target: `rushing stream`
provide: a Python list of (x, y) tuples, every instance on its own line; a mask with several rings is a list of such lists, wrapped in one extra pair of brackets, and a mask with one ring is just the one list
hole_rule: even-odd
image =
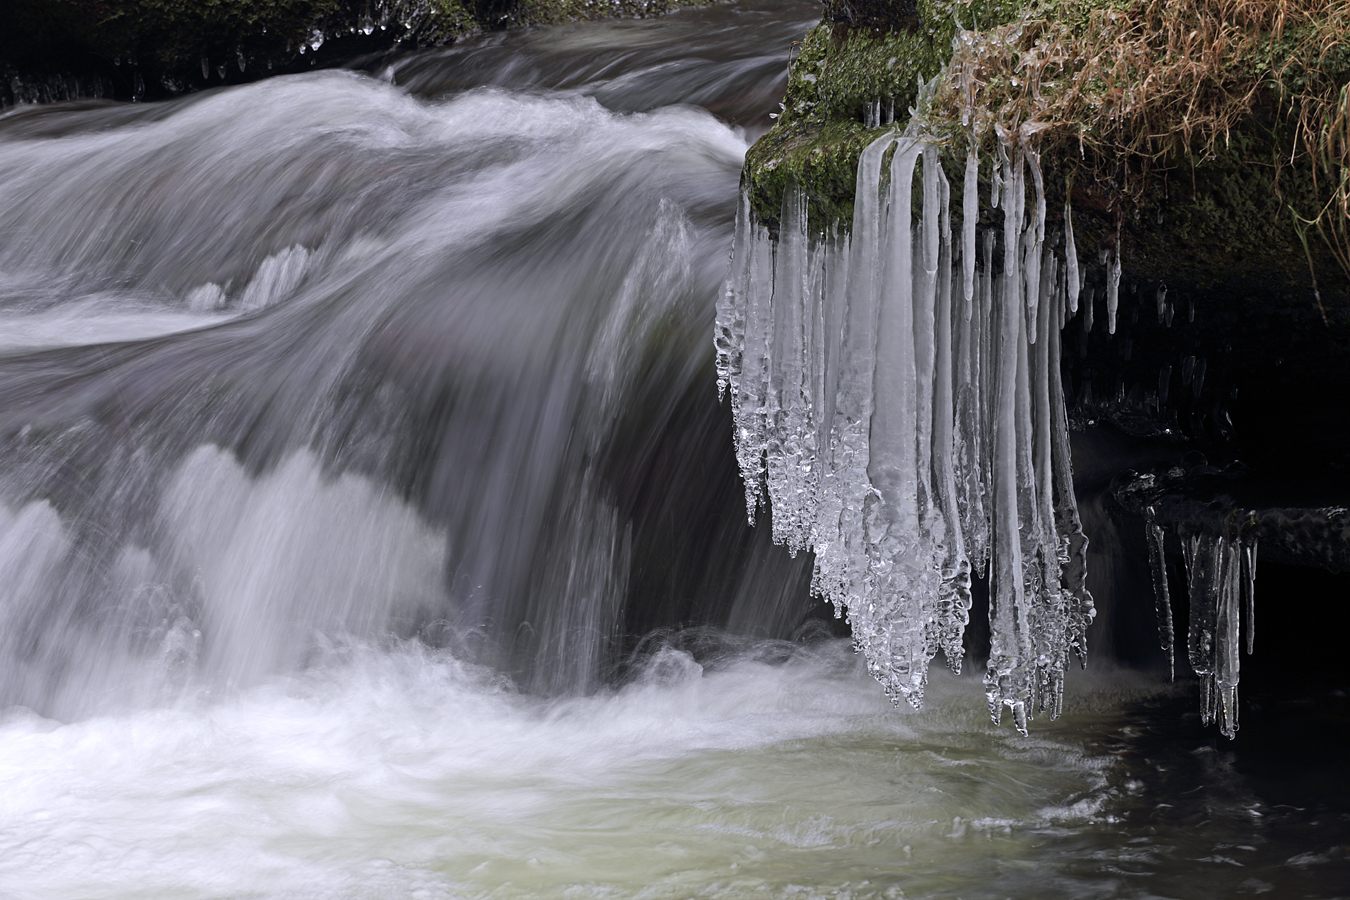
[(717, 406), (712, 336), (715, 300), (727, 274), (742, 157), (781, 95), (788, 50), (819, 14), (816, 3), (759, 0), (638, 22), (602, 22), (486, 38), (404, 58), (380, 73), (325, 72), (212, 91), (157, 105), (67, 104), (0, 115), (0, 898), (769, 897), (1080, 897), (1341, 896), (1350, 880), (1350, 796), (1338, 757), (1310, 744), (1306, 780), (1234, 753), (1197, 727), (1190, 698), (1100, 658), (1069, 681), (1063, 719), (1036, 721), (1028, 737), (990, 725), (977, 674), (933, 675), (924, 712), (897, 711), (805, 595), (812, 568), (745, 525), (728, 409)]

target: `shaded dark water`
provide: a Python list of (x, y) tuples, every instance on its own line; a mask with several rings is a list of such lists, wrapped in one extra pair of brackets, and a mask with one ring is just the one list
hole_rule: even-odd
[(1311, 790), (1287, 744), (1226, 747), (1195, 725), (1191, 698), (1133, 673), (1105, 671), (1075, 678), (1066, 716), (1023, 737), (988, 725), (977, 679), (938, 679), (924, 714), (895, 713), (846, 647), (807, 622), (809, 559), (792, 560), (744, 523), (726, 413), (713, 402), (712, 307), (726, 270), (741, 157), (780, 94), (787, 52), (818, 11), (806, 3), (747, 3), (641, 22), (597, 23), (487, 39), (405, 59), (380, 77), (340, 72), (274, 80), (151, 106), (74, 106), (16, 110), (0, 121), (0, 706), (0, 895), (17, 897), (816, 897), (1341, 895), (1350, 878), (1342, 753), (1330, 738), (1346, 709), (1331, 687), (1290, 700), (1316, 709), (1273, 716), (1274, 731), (1307, 737)]

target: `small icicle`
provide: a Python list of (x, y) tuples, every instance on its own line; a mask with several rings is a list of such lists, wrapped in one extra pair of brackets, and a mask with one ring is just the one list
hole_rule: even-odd
[(1065, 251), (1068, 270), (1067, 280), (1068, 309), (1071, 314), (1077, 312), (1081, 287), (1079, 263), (1077, 255), (1072, 222), (1071, 205), (1066, 191), (1066, 198), (1064, 208), (1065, 234)]
[(1240, 674), (1240, 643), (1241, 547), (1239, 541), (1220, 538), (1218, 545), (1217, 607), (1215, 625), (1215, 649), (1216, 665), (1214, 674), (1215, 692), (1217, 696), (1216, 711), (1221, 733), (1232, 740), (1238, 729), (1238, 689)]
[(1026, 155), (1028, 166), (1032, 174), (1035, 200), (1034, 213), (1035, 240), (1037, 244), (1043, 244), (1045, 239), (1046, 215), (1046, 201), (1043, 178), (1039, 162), (1039, 153), (1029, 150)]
[[(1083, 530), (1075, 496), (1067, 410), (1061, 376), (1061, 339), (1047, 339), (1049, 359), (1051, 415), (1054, 498), (1054, 524), (1058, 539), (1056, 556), (1059, 563), (1060, 585), (1064, 593), (1064, 639), (1067, 649), (1077, 654), (1081, 666), (1086, 666), (1087, 643), (1086, 630), (1095, 616), (1095, 604), (1086, 584), (1088, 539)], [(1062, 328), (1062, 317), (1056, 327)], [(1063, 304), (1055, 304), (1062, 312)]]
[(752, 223), (748, 258), (750, 286), (745, 307), (745, 328), (740, 379), (732, 382), (733, 395), (739, 398), (735, 407), (736, 449), (745, 485), (748, 521), (753, 526), (763, 497), (765, 472), (764, 457), (768, 384), (771, 361), (769, 356), (772, 325), (770, 298), (762, 288), (773, 284), (773, 245), (767, 230)]
[(872, 408), (881, 249), (883, 208), (880, 197), (881, 163), (897, 139), (892, 134), (870, 143), (860, 156), (855, 194), (854, 216), (847, 272), (847, 305), (842, 324), (834, 417), (829, 438), (833, 445), (831, 514), (837, 508), (836, 539), (828, 550), (829, 565), (820, 582), (835, 604), (836, 614), (863, 600), (869, 563), (860, 536), (863, 530), (863, 508), (870, 493), (867, 471), (870, 453), (869, 420)]
[(930, 277), (935, 277), (937, 271), (940, 245), (940, 188), (938, 174), (940, 166), (937, 149), (925, 149), (922, 168), (924, 187), (921, 233), (923, 254), (922, 258), (924, 270)]
[(1090, 333), (1094, 324), (1094, 314), (1095, 286), (1089, 284), (1084, 290), (1083, 295), (1083, 328), (1085, 333)]
[(1244, 579), (1244, 597), (1246, 628), (1246, 651), (1249, 656), (1253, 653), (1254, 643), (1254, 592), (1255, 586), (1258, 540), (1255, 535), (1250, 535), (1245, 539), (1242, 549), (1243, 553), (1242, 564)]
[(1024, 156), (1032, 176), (1034, 201), (1032, 222), (1028, 224), (1025, 237), (1026, 246), (1024, 263), (1025, 281), (1025, 304), (1029, 342), (1036, 345), (1040, 329), (1036, 325), (1041, 297), (1042, 268), (1041, 263), (1044, 245), (1046, 206), (1043, 178), (1039, 165), (1038, 153), (1029, 150)]
[(962, 370), (964, 382), (958, 401), (961, 409), (961, 435), (963, 466), (962, 493), (965, 503), (960, 506), (964, 541), (974, 571), (983, 576), (987, 570), (990, 549), (989, 486), (989, 456), (990, 428), (987, 419), (993, 398), (989, 390), (994, 362), (992, 346), (993, 319), (991, 295), (994, 231), (985, 230), (982, 240), (983, 267), (978, 271), (973, 315), (967, 314), (969, 333), (968, 350), (962, 355), (967, 364)]
[(1031, 466), (1029, 484), (1032, 488), (1036, 514), (1027, 518), (1040, 526), (1032, 529), (1031, 558), (1039, 570), (1036, 582), (1028, 587), (1028, 593), (1035, 592), (1032, 623), (1036, 668), (1036, 710), (1049, 712), (1051, 718), (1058, 718), (1062, 705), (1063, 683), (1068, 661), (1067, 631), (1070, 621), (1067, 598), (1061, 588), (1060, 544), (1056, 526), (1053, 454), (1057, 418), (1052, 412), (1053, 405), (1051, 380), (1059, 377), (1058, 356), (1052, 349), (1059, 310), (1053, 300), (1058, 295), (1057, 266), (1051, 255), (1041, 255), (1039, 294), (1042, 299), (1035, 322), (1038, 337), (1029, 356)]
[(1155, 297), (1157, 318), (1158, 324), (1163, 324), (1165, 319), (1167, 306), (1166, 301), (1167, 289), (1165, 284), (1160, 283), (1157, 289)]
[(1008, 704), (1012, 709), (1014, 720), (1014, 724), (1018, 732), (1025, 737), (1028, 733), (1028, 716), (1026, 704), (1023, 700)]
[(836, 415), (842, 394), (844, 325), (848, 306), (848, 273), (850, 246), (848, 238), (835, 232), (829, 236), (825, 253), (822, 305), (822, 337), (819, 358), (822, 371), (820, 387), (823, 399), (817, 417), (818, 429), (817, 440), (819, 473), (816, 510), (812, 530), (812, 541), (815, 557), (811, 590), (814, 595), (829, 599), (833, 603), (836, 617), (841, 617), (848, 594), (848, 552), (841, 535), (841, 521), (844, 498), (847, 492), (841, 472), (841, 462), (844, 452), (842, 441), (838, 440)]
[(1054, 297), (1057, 288), (1054, 261), (1050, 256), (1042, 256), (1039, 276), (1039, 293), (1043, 300), (1034, 323), (1036, 339), (1032, 360), (1031, 383), (1032, 388), (1034, 469), (1038, 503), (1043, 532), (1041, 549), (1044, 558), (1055, 558), (1057, 550), (1053, 536), (1054, 512), (1053, 468), (1051, 463), (1054, 424), (1051, 415), (1051, 376), (1059, 377), (1058, 367), (1051, 369), (1051, 337), (1056, 327), (1053, 304), (1047, 301)]
[(964, 651), (963, 637), (972, 604), (970, 571), (971, 567), (964, 545), (957, 479), (959, 456), (957, 431), (961, 417), (956, 400), (956, 388), (960, 366), (956, 344), (960, 341), (955, 324), (966, 325), (964, 318), (953, 310), (955, 277), (950, 224), (950, 185), (941, 176), (942, 244), (935, 310), (932, 463), (934, 493), (941, 516), (941, 526), (934, 529), (935, 559), (940, 567), (938, 617), (939, 645), (950, 668), (959, 675)]
[(741, 192), (728, 280), (717, 301), (715, 337), (718, 397), (720, 402), (730, 388), (733, 405), (738, 398), (742, 351), (745, 339), (745, 322), (747, 293), (750, 288), (750, 232), (752, 228), (748, 185)]
[(1008, 161), (1005, 145), (1002, 141), (996, 141), (996, 153), (991, 160), (991, 180), (990, 203), (991, 208), (998, 209), (1000, 204), (1000, 198), (1003, 192), (1002, 175), (1003, 170)]
[(806, 340), (810, 323), (807, 311), (810, 296), (809, 249), (805, 193), (795, 184), (790, 184), (784, 192), (778, 243), (774, 257), (772, 326), (769, 355), (771, 361), (765, 405), (765, 430), (766, 484), (770, 501), (774, 542), (786, 546), (792, 556), (808, 546), (814, 511), (814, 490), (810, 475), (814, 453), (812, 406), (810, 402)]
[(1188, 656), (1192, 669), (1200, 676), (1202, 688), (1202, 724), (1209, 724), (1217, 721), (1223, 734), (1231, 739), (1237, 731), (1237, 689), (1239, 681), (1241, 558), (1238, 543), (1219, 535), (1192, 535), (1184, 545), (1186, 551), (1191, 612), (1188, 639)]
[(1213, 719), (1212, 695), (1210, 690), (1215, 663), (1214, 637), (1217, 591), (1217, 544), (1220, 538), (1205, 535), (1193, 534), (1183, 539), (1183, 550), (1186, 558), (1189, 601), (1190, 608), (1187, 641), (1188, 662), (1195, 673), (1200, 676), (1204, 693), (1201, 712), (1202, 723), (1208, 725)]
[(1027, 318), (1027, 335), (1029, 343), (1034, 344), (1038, 343), (1037, 313), (1040, 304), (1041, 288), (1040, 269), (1042, 245), (1034, 240), (1034, 223), (1028, 225), (1023, 234), (1022, 253), (1024, 311)]
[(1146, 511), (1146, 539), (1153, 577), (1157, 622), (1161, 649), (1166, 653), (1168, 663), (1169, 679), (1175, 680), (1175, 658), (1173, 621), (1165, 562), (1164, 544), (1166, 532), (1156, 523), (1154, 508), (1150, 505)]
[(1114, 334), (1116, 329), (1119, 287), (1121, 276), (1121, 263), (1118, 245), (1111, 253), (1108, 271), (1107, 298), (1108, 334)]

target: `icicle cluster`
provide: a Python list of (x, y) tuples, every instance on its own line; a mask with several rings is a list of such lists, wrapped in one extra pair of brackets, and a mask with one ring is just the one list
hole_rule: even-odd
[[(1240, 667), (1239, 655), (1243, 632), (1241, 620), (1245, 618), (1246, 651), (1250, 656), (1254, 642), (1254, 599), (1257, 538), (1253, 533), (1230, 537), (1216, 530), (1179, 530), (1186, 568), (1189, 609), (1186, 648), (1187, 661), (1201, 681), (1202, 695), (1201, 721), (1207, 725), (1218, 721), (1221, 733), (1233, 739), (1238, 728), (1237, 692)], [(1146, 535), (1152, 568), (1161, 646), (1168, 656), (1170, 671), (1175, 672), (1175, 638), (1164, 552), (1167, 531), (1156, 520), (1152, 506), (1146, 509)]]
[(1083, 656), (1094, 605), (1085, 587), (1086, 545), (1072, 488), (1066, 414), (1059, 371), (1059, 332), (1080, 291), (1070, 227), (1066, 229), (1067, 261), (1047, 246), (1043, 181), (1035, 154), (1004, 143), (995, 162), (993, 204), (1004, 209), (1004, 227), (978, 234), (977, 156), (967, 160), (960, 236), (951, 230), (949, 188), (936, 148), (911, 132), (890, 132), (861, 153), (851, 234), (815, 236), (800, 190), (786, 190), (777, 241), (753, 217), (747, 195), (740, 203), (731, 276), (717, 311), (718, 388), (733, 397), (738, 455), (752, 524), (767, 492), (774, 538), (792, 551), (815, 550), (814, 590), (849, 616), (856, 645), (891, 698), (921, 705), (929, 663), (939, 650), (959, 672), (971, 601), (971, 573), (990, 571), (992, 648), (985, 684), (993, 719), (1008, 707), (1020, 731), (1035, 710), (1058, 715), (1070, 649)]

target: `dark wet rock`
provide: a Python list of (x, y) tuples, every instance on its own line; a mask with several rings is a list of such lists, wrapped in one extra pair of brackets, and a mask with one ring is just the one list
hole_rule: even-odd
[(371, 66), (406, 50), (448, 43), (477, 32), (515, 25), (548, 23), (578, 18), (655, 15), (708, 0), (220, 0), (210, 3), (184, 3), (177, 0), (0, 0), (0, 110), (19, 104), (94, 99), (155, 100), (222, 85), (250, 82), (264, 77), (346, 65)]
[(1184, 539), (1196, 535), (1217, 535), (1233, 542), (1256, 543), (1262, 561), (1315, 568), (1335, 573), (1350, 572), (1350, 509), (1344, 506), (1278, 506), (1278, 492), (1254, 479), (1252, 471), (1239, 463), (1220, 468), (1210, 465), (1196, 453), (1188, 465), (1164, 465), (1151, 472), (1122, 471), (1113, 482), (1112, 495), (1122, 511), (1141, 522), (1148, 519), (1165, 530)]
[(879, 29), (912, 28), (919, 22), (919, 10), (917, 0), (825, 0), (825, 19), (833, 23), (855, 28)]

